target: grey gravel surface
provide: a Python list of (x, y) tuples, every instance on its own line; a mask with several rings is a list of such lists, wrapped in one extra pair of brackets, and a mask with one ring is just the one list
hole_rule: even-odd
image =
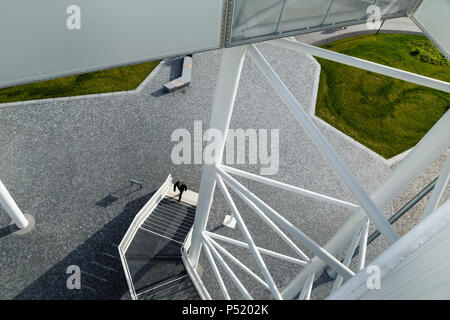
[[(394, 212), (398, 211), (401, 207), (417, 194), (429, 183), (440, 174), (440, 172), (447, 158), (447, 152), (444, 152), (424, 170), (424, 172), (420, 175), (401, 193), (393, 200), (393, 208)], [(422, 220), (425, 207), (426, 207), (431, 194), (431, 193), (419, 202), (404, 216), (397, 221), (394, 226), (395, 231), (400, 235), (404, 235)], [(450, 199), (450, 184), (447, 185), (441, 199), (440, 204), (441, 204)], [(395, 164), (392, 168), (393, 170), (396, 166)]]

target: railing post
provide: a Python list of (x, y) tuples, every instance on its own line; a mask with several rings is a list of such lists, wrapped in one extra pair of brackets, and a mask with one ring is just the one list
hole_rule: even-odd
[(222, 50), (222, 55), (210, 122), (210, 129), (219, 130), (222, 134), (223, 139), (216, 144), (215, 164), (210, 164), (204, 163), (201, 178), (198, 202), (192, 234), (191, 246), (188, 253), (192, 266), (197, 269), (202, 243), (202, 236), (207, 224), (210, 209), (216, 184), (216, 172), (215, 168), (216, 164), (221, 164), (222, 160), (226, 137), (233, 109), (243, 63), (247, 46), (240, 46)]
[(19, 229), (23, 229), (27, 227), (28, 226), (28, 222), (24, 215), (19, 208), (14, 200), (11, 196), (6, 188), (0, 180), (0, 203), (2, 207), (3, 207)]

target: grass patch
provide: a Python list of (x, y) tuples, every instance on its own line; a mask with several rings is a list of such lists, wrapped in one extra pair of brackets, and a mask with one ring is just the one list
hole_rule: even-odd
[(88, 73), (56, 79), (44, 81), (7, 88), (0, 89), (0, 103), (24, 101), (29, 100), (55, 98), (112, 92), (131, 90), (136, 89), (139, 85), (159, 63), (161, 61), (154, 61), (145, 63)]
[[(450, 107), (450, 94), (337, 63), (322, 59), (317, 59), (322, 67), (316, 109), (316, 115), (369, 148), (386, 158), (390, 158), (413, 147), (430, 129)], [(450, 66), (447, 60), (426, 37), (413, 35), (393, 34), (381, 34), (377, 35), (365, 35), (348, 38), (324, 45), (323, 48), (445, 81), (450, 82)]]

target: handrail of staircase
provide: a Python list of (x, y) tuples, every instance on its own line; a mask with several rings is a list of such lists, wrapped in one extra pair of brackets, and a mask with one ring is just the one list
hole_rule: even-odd
[(172, 182), (172, 178), (170, 174), (165, 181), (158, 190), (154, 193), (150, 199), (144, 206), (136, 215), (127, 231), (124, 236), (118, 247), (120, 258), (122, 263), (129, 288), (131, 295), (132, 300), (137, 300), (137, 296), (129, 269), (127, 261), (125, 255), (128, 248), (135, 235), (139, 228), (142, 224), (165, 196), (170, 187)]
[(193, 228), (192, 227), (186, 238), (181, 248), (182, 258), (183, 263), (190, 278), (200, 296), (202, 300), (212, 300), (212, 299), (201, 279), (195, 270), (188, 256), (188, 252), (191, 244), (192, 232)]

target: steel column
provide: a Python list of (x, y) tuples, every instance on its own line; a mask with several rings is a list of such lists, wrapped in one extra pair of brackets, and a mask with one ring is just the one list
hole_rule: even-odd
[(21, 229), (25, 228), (29, 225), (27, 220), (6, 188), (0, 180), (0, 203), (1, 205), (12, 219), (18, 228)]
[(222, 50), (222, 56), (213, 105), (210, 123), (210, 128), (218, 130), (222, 133), (223, 139), (217, 144), (220, 144), (216, 150), (215, 159), (215, 164), (208, 164), (204, 163), (201, 178), (198, 202), (193, 229), (191, 246), (188, 254), (192, 265), (196, 270), (202, 246), (202, 234), (205, 230), (216, 184), (216, 174), (215, 165), (221, 164), (223, 155), (224, 146), (233, 109), (247, 46), (240, 46)]

